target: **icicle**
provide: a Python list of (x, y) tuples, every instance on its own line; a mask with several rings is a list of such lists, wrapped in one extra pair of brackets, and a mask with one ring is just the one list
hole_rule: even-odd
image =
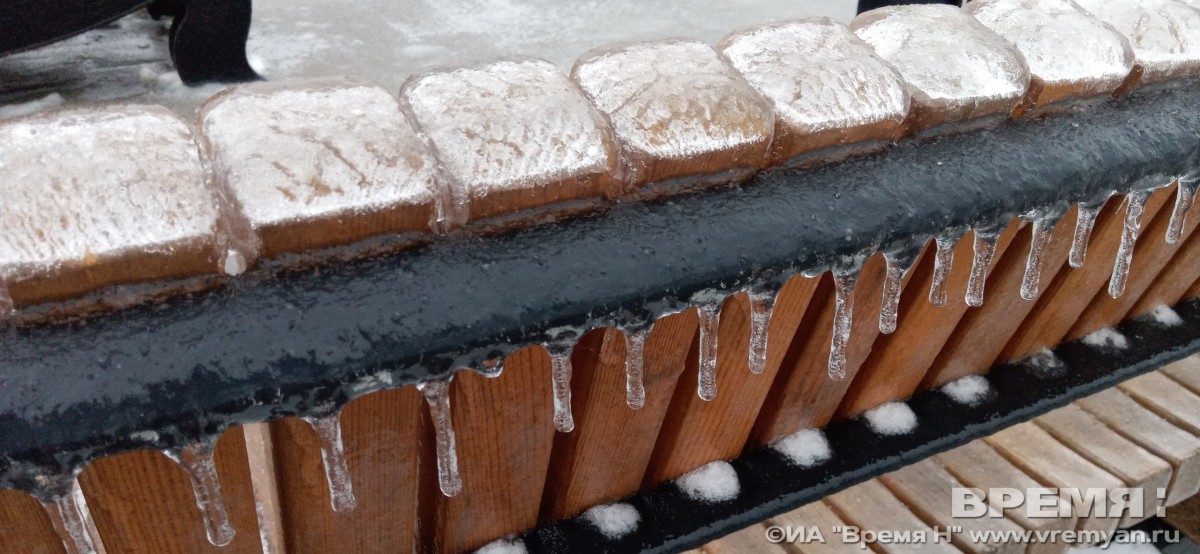
[(971, 272), (968, 283), (965, 299), (967, 306), (976, 307), (983, 305), (985, 283), (988, 269), (995, 251), (998, 234), (980, 230), (976, 227), (974, 235), (974, 257)]
[(719, 304), (708, 304), (698, 307), (699, 325), (699, 353), (698, 394), (702, 400), (710, 401), (716, 398), (717, 393), (716, 372), (718, 348)]
[(548, 346), (547, 348), (551, 355), (552, 369), (552, 383), (554, 412), (553, 421), (557, 431), (565, 433), (571, 432), (574, 428), (574, 424), (571, 403), (571, 382), (572, 368), (570, 356), (571, 350), (567, 348)]
[(1134, 191), (1127, 194), (1127, 201), (1126, 214), (1120, 244), (1109, 285), (1109, 293), (1111, 297), (1118, 298), (1124, 294), (1135, 245), (1139, 234), (1146, 202), (1151, 192), (1144, 190), (1142, 191)]
[(355, 509), (356, 504), (351, 477), (345, 456), (339, 414), (319, 418), (304, 418), (316, 432), (320, 442), (320, 449), (331, 500), (331, 506), (333, 511), (341, 513), (350, 512)]
[(196, 503), (202, 514), (208, 541), (217, 547), (229, 544), (235, 536), (235, 531), (229, 522), (221, 494), (220, 484), (214, 459), (214, 444), (199, 443), (176, 451), (163, 451), (166, 455), (182, 467), (191, 481)]
[(1072, 244), (1069, 254), (1069, 263), (1072, 268), (1080, 268), (1084, 265), (1091, 233), (1098, 214), (1103, 204), (1090, 206), (1081, 203), (1077, 205), (1078, 215)]
[(452, 426), (449, 387), (449, 380), (433, 381), (417, 385), (428, 404), (435, 433), (436, 459), (440, 489), (445, 496), (452, 497), (460, 493), (462, 488), (462, 482), (459, 474), (454, 431)]
[(645, 327), (626, 334), (626, 402), (631, 409), (638, 410), (644, 406), (645, 398), (645, 393), (643, 380), (645, 344), (651, 329), (650, 327)]
[(853, 290), (858, 277), (857, 268), (850, 270), (835, 267), (832, 271), (835, 290), (835, 308), (831, 346), (828, 363), (828, 373), (830, 378), (836, 381), (844, 379), (846, 375), (846, 347), (851, 334), (853, 303)]
[(891, 334), (896, 330), (898, 315), (898, 306), (900, 298), (903, 278), (913, 266), (916, 260), (916, 254), (909, 255), (885, 253), (886, 273), (879, 319), (879, 329), (882, 334)]
[(1176, 245), (1182, 237), (1187, 212), (1191, 209), (1200, 181), (1181, 177), (1176, 181), (1177, 185), (1176, 201), (1169, 224), (1166, 236), (1166, 244)]
[(749, 297), (750, 311), (750, 334), (748, 358), (750, 371), (754, 374), (762, 374), (766, 368), (768, 348), (768, 329), (776, 298), (776, 294), (766, 293), (750, 293)]
[(1032, 300), (1036, 298), (1039, 292), (1041, 276), (1044, 263), (1044, 253), (1051, 239), (1052, 232), (1057, 220), (1040, 219), (1033, 221), (1030, 250), (1028, 255), (1024, 274), (1020, 289), (1020, 296), (1026, 300)]
[(67, 554), (95, 554), (103, 549), (98, 549), (88, 528), (90, 516), (83, 493), (76, 479), (72, 479), (69, 491), (63, 494), (57, 495), (52, 502), (45, 502), (43, 506), (62, 542)]
[(949, 274), (953, 265), (954, 251), (958, 238), (949, 236), (940, 236), (935, 239), (937, 248), (929, 297), (929, 302), (935, 306), (940, 307), (944, 306), (948, 299), (947, 287)]

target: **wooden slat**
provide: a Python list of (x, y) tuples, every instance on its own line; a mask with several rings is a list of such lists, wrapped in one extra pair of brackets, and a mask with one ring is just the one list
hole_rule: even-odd
[(765, 537), (766, 527), (762, 524), (756, 524), (730, 534), (722, 538), (704, 545), (702, 551), (707, 554), (785, 554), (789, 551), (782, 546), (768, 542)]
[[(1084, 266), (1077, 269), (1065, 267), (1049, 283), (1029, 314), (1017, 329), (998, 357), (998, 361), (1008, 361), (1022, 358), (1040, 349), (1052, 347), (1062, 342), (1068, 331), (1093, 298), (1096, 292), (1107, 286), (1121, 238), (1125, 212), (1122, 197), (1110, 198), (1099, 214), (1093, 230)], [(1149, 196), (1144, 212), (1144, 222), (1149, 222), (1166, 204), (1173, 192), (1168, 189), (1159, 189)], [(1043, 281), (1044, 285), (1051, 276), (1045, 275)]]
[(1159, 369), (1158, 371), (1179, 383), (1189, 390), (1196, 394), (1200, 394), (1200, 357), (1195, 356), (1191, 356), (1172, 363)]
[(1144, 406), (1173, 424), (1182, 428), (1194, 435), (1200, 435), (1200, 397), (1168, 377), (1158, 372), (1151, 372), (1124, 382), (1117, 386)]
[[(940, 386), (965, 376), (987, 371), (996, 360), (1008, 341), (1034, 306), (1034, 302), (1022, 298), (1020, 292), (1030, 249), (1033, 224), (1021, 230), (989, 274), (986, 282), (984, 304), (965, 313), (954, 332), (947, 340), (923, 379), (920, 388), (925, 389)], [(1043, 270), (1041, 284), (1042, 290), (1066, 263), (1076, 224), (1077, 210), (1071, 210), (1053, 229), (1051, 239), (1042, 256)]]
[(965, 487), (933, 458), (928, 458), (909, 466), (879, 477), (880, 481), (916, 515), (929, 525), (945, 529), (960, 528), (964, 531), (951, 534), (953, 543), (959, 549), (972, 554), (1019, 554), (1026, 550), (1025, 543), (995, 541), (983, 543), (974, 542), (968, 534), (972, 532), (1019, 533), (1022, 528), (995, 511), (992, 516), (969, 518), (954, 518), (951, 511), (952, 489)]
[[(1128, 311), (1127, 318), (1143, 314), (1163, 305), (1171, 306), (1187, 297), (1186, 293), (1196, 281), (1197, 273), (1200, 269), (1200, 234), (1193, 230), (1190, 236), (1186, 238), (1165, 267)], [(1194, 205), (1187, 216), (1189, 224), (1200, 215)]]
[(658, 439), (650, 466), (647, 470), (643, 484), (650, 486), (667, 479), (673, 479), (707, 462), (735, 457), (740, 453), (792, 342), (804, 339), (797, 331), (821, 280), (797, 277), (790, 280), (780, 291), (768, 329), (768, 353), (766, 367), (762, 374), (754, 375), (748, 370), (748, 304), (744, 295), (736, 296), (726, 303), (721, 315), (717, 373), (718, 394), (714, 400), (706, 402), (698, 397), (696, 387), (698, 371), (694, 352), (690, 354), (687, 368), (680, 377)]
[[(966, 485), (985, 490), (996, 488), (1014, 488), (1027, 491), (1042, 485), (1003, 457), (983, 440), (978, 440), (937, 455), (936, 459), (957, 479)], [(1006, 517), (1030, 531), (1058, 531), (1075, 529), (1077, 521), (1074, 515), (1067, 517), (1030, 517), (1023, 507), (1004, 510)], [(1069, 545), (1059, 542), (1044, 542), (1029, 545), (1029, 554), (1057, 554), (1065, 551)]]
[(556, 435), (540, 520), (546, 524), (574, 515), (592, 506), (621, 498), (639, 489), (680, 373), (684, 370), (687, 355), (696, 332), (696, 319), (690, 314), (677, 314), (658, 320), (646, 342), (643, 375), (646, 404), (639, 410), (630, 409), (626, 401), (626, 358), (625, 337), (620, 331), (608, 330), (589, 333), (576, 347), (572, 356), (574, 432)]
[(876, 480), (869, 480), (829, 496), (825, 501), (843, 520), (864, 530), (925, 531), (930, 540), (923, 543), (897, 543), (889, 544), (877, 543), (872, 546), (876, 551), (889, 554), (912, 553), (955, 553), (960, 551), (946, 542), (932, 542), (933, 530), (915, 515), (881, 483)]
[[(852, 383), (838, 411), (839, 417), (848, 417), (892, 400), (911, 396), (917, 389), (930, 366), (968, 308), (965, 301), (965, 293), (971, 270), (974, 251), (974, 233), (970, 232), (961, 238), (954, 249), (954, 262), (947, 280), (947, 303), (940, 308), (928, 302), (928, 292), (932, 282), (933, 256), (928, 256), (918, 265), (902, 299), (897, 330), (892, 334), (878, 337), (870, 354)], [(1019, 226), (1015, 219), (998, 238), (995, 253), (989, 268), (990, 273), (1002, 258), (1017, 234)]]
[(311, 426), (302, 420), (289, 418), (272, 422), (271, 427), (287, 545), (293, 552), (325, 552), (347, 549), (358, 551), (407, 551), (413, 549), (416, 512), (419, 443), (421, 435), (421, 410), (425, 410), (423, 398), (412, 386), (365, 395), (347, 404), (340, 416), (346, 464), (350, 474), (356, 507), (353, 511), (341, 513), (333, 512), (318, 438)]
[[(501, 536), (526, 530), (536, 525), (554, 436), (551, 364), (549, 356), (542, 347), (529, 347), (508, 355), (503, 373), (495, 378), (488, 378), (471, 371), (459, 371), (450, 386), (452, 419), (456, 438), (458, 465), (463, 484), (461, 493), (451, 498), (436, 494), (429, 495), (433, 504), (422, 510), (421, 540), (427, 548), (437, 552), (455, 552), (477, 548)], [(436, 466), (430, 463), (421, 465), (427, 483), (436, 488)], [(425, 436), (432, 442), (432, 429)]]
[(768, 524), (797, 529), (802, 527), (809, 528), (815, 527), (820, 531), (823, 541), (815, 540), (804, 542), (799, 541), (787, 545), (789, 550), (803, 554), (846, 554), (863, 552), (858, 544), (848, 544), (842, 541), (841, 535), (834, 532), (834, 527), (843, 527), (847, 525), (825, 503), (818, 501), (769, 519)]
[(191, 483), (183, 470), (159, 451), (140, 451), (99, 459), (87, 466), (80, 476), (80, 483), (97, 528), (108, 552), (161, 554), (166, 553), (261, 553), (253, 491), (241, 427), (236, 427), (223, 434), (216, 444), (215, 458), (223, 499), (230, 523), (236, 532), (234, 540), (224, 547), (217, 547), (208, 542), (201, 513), (197, 507)]
[(1079, 400), (1075, 404), (1086, 410), (1126, 438), (1169, 462), (1174, 469), (1166, 500), (1168, 507), (1200, 492), (1200, 439), (1170, 423), (1146, 409), (1120, 390), (1113, 388)]
[(1094, 464), (1122, 480), (1127, 487), (1143, 489), (1143, 503), (1142, 516), (1135, 518), (1130, 513), (1122, 518), (1121, 527), (1127, 527), (1154, 516), (1157, 508), (1161, 503), (1157, 496), (1158, 490), (1167, 488), (1171, 481), (1172, 467), (1169, 463), (1119, 435), (1094, 416), (1075, 405), (1068, 405), (1035, 418), (1034, 422), (1057, 439)]
[(287, 550), (283, 527), (282, 502), (280, 496), (273, 442), (270, 433), (270, 423), (255, 423), (242, 426), (247, 448), (247, 457), (251, 478), (264, 554), (285, 554)]
[[(1006, 458), (1045, 486), (1059, 488), (1075, 488), (1083, 490), (1091, 488), (1115, 489), (1124, 485), (1121, 480), (1093, 464), (1031, 422), (1025, 422), (1011, 427), (984, 439)], [(1079, 530), (1114, 531), (1121, 518), (1108, 515), (1101, 517), (1094, 513), (1080, 519)]]
[(41, 503), (32, 497), (19, 491), (8, 489), (0, 489), (0, 552), (6, 552), (38, 554), (65, 554), (65, 549)]

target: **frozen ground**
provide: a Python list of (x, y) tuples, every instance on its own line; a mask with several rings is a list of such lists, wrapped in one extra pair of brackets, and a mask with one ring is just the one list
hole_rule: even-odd
[[(857, 0), (699, 0), (687, 3), (664, 0), (422, 0), (335, 2), (324, 0), (256, 0), (249, 49), (252, 65), (270, 79), (340, 75), (366, 77), (396, 91), (410, 74), (432, 66), (523, 55), (546, 58), (568, 71), (576, 58), (589, 49), (609, 43), (675, 37), (692, 37), (712, 44), (737, 27), (796, 17), (829, 16), (847, 24), (854, 14)], [(35, 50), (0, 58), (0, 120), (53, 107), (120, 101), (162, 103), (191, 119), (204, 99), (222, 87), (183, 88), (171, 67), (165, 36), (170, 21), (153, 21), (141, 11), (105, 27)]]

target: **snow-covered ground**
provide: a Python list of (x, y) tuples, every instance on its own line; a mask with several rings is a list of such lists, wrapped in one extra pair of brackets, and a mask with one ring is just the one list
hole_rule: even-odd
[[(826, 15), (847, 24), (854, 15), (857, 0), (697, 0), (689, 2), (662, 0), (424, 0), (333, 2), (325, 0), (256, 0), (248, 49), (252, 65), (270, 79), (343, 75), (372, 79), (395, 91), (410, 75), (430, 66), (465, 63), (505, 56), (533, 56), (545, 58), (567, 71), (581, 53), (608, 43), (688, 36), (712, 44), (737, 27), (791, 18)], [(142, 11), (104, 27), (39, 49), (0, 58), (0, 120), (54, 107), (122, 101), (164, 104), (191, 119), (202, 102), (221, 87), (184, 88), (171, 67), (167, 43), (168, 20), (153, 21)]]

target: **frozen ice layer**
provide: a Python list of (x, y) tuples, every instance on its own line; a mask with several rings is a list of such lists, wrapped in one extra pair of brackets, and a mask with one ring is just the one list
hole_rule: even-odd
[(1083, 9), (1110, 24), (1127, 37), (1132, 47), (1137, 68), (1141, 71), (1140, 84), (1149, 84), (1171, 80), (1200, 70), (1200, 9), (1172, 0), (1075, 0)]
[(6, 287), (16, 307), (72, 298), (108, 285), (241, 271), (254, 256), (253, 248), (242, 241), (234, 241), (234, 228), (222, 195), (210, 182), (188, 125), (164, 108), (152, 106), (115, 106), (65, 111), (6, 121), (0, 127), (0, 288)]
[(1128, 40), (1112, 26), (1084, 12), (1072, 0), (976, 0), (965, 5), (964, 9), (980, 22), (1016, 46), (1024, 56), (1032, 77), (1028, 100), (1034, 108), (1061, 101), (1110, 94), (1122, 85), (1133, 69), (1134, 55)]
[(401, 98), (431, 142), (450, 179), (451, 200), (446, 211), (458, 219), (477, 220), (574, 200), (593, 198), (608, 194), (617, 162), (617, 140), (603, 114), (594, 108), (571, 80), (550, 62), (533, 59), (499, 61), (485, 65), (434, 71), (412, 77), (401, 90)]
[(342, 78), (278, 83), (259, 83), (235, 87), (213, 97), (200, 112), (201, 133), (211, 153), (216, 179), (230, 190), (261, 240), (263, 256), (345, 244), (385, 233), (428, 230), (438, 220), (439, 179), (434, 156), (404, 116), (396, 99), (384, 89), (369, 83)]
[(750, 83), (773, 104), (775, 111), (775, 137), (770, 156), (773, 163), (782, 162), (803, 154), (837, 146), (898, 138), (909, 107), (909, 93), (899, 72), (845, 27), (828, 18), (812, 18), (737, 30), (724, 38), (718, 47)]
[(914, 132), (948, 124), (954, 124), (988, 116), (1009, 116), (1023, 97), (1030, 82), (1030, 73), (1023, 56), (1014, 46), (959, 8), (946, 5), (909, 5), (882, 8), (863, 13), (854, 19), (850, 28), (882, 57), (895, 65), (907, 83), (912, 99), (908, 124)]
[(724, 170), (762, 167), (772, 134), (773, 114), (771, 106), (719, 55), (709, 45), (689, 40), (667, 40), (601, 48), (584, 54), (573, 68), (571, 76), (599, 109), (608, 115), (621, 145), (622, 184), (630, 188), (678, 177), (716, 173)]

